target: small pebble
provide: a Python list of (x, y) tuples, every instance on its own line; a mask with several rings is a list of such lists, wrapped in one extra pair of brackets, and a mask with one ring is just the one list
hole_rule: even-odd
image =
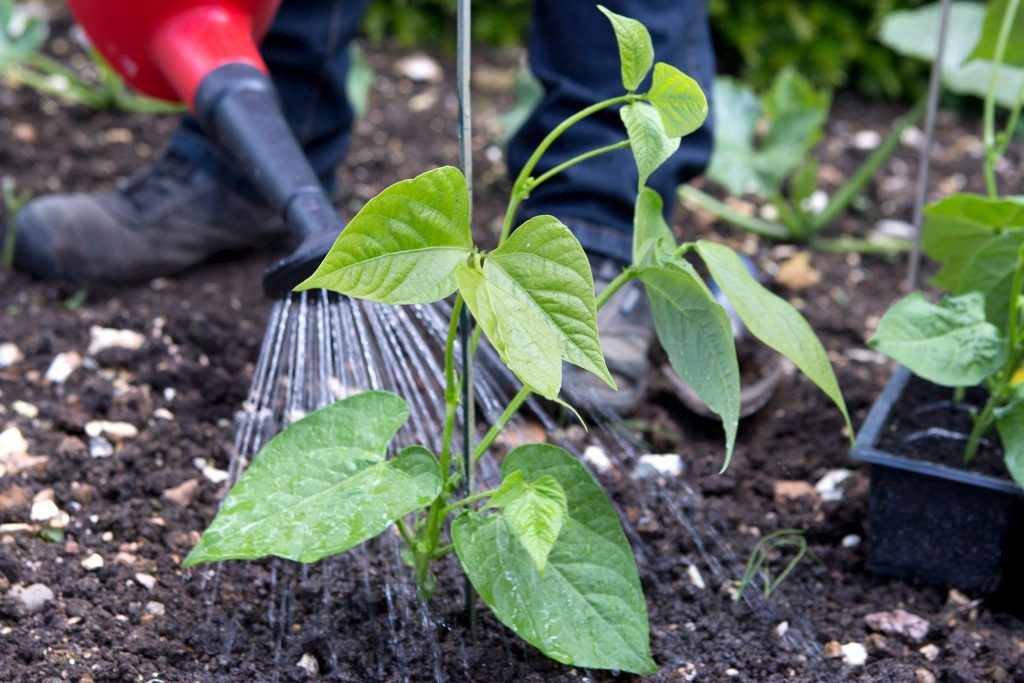
[(841, 646), (844, 664), (855, 667), (863, 666), (867, 662), (868, 656), (867, 650), (861, 643), (851, 642)]
[(44, 376), (44, 379), (55, 384), (63, 384), (72, 373), (82, 365), (81, 357), (77, 352), (73, 352), (60, 353), (54, 358)]
[(134, 577), (137, 583), (138, 583), (148, 590), (152, 590), (156, 583), (156, 578), (149, 574), (143, 573), (136, 573)]
[(91, 458), (107, 458), (112, 456), (114, 452), (112, 444), (106, 439), (102, 437), (94, 437), (89, 439), (89, 453)]
[(4, 368), (24, 360), (24, 356), (20, 349), (15, 344), (7, 342), (0, 345), (0, 369)]
[(788, 621), (782, 621), (776, 626), (775, 630), (776, 636), (782, 638), (788, 633), (789, 627)]
[(308, 676), (316, 676), (319, 672), (319, 666), (318, 661), (315, 656), (309, 653), (304, 653), (301, 657), (296, 666), (304, 670)]
[(163, 407), (155, 409), (152, 415), (154, 418), (163, 420), (170, 421), (174, 420), (174, 416), (172, 412), (167, 409)]
[(853, 147), (859, 150), (869, 151), (878, 147), (881, 143), (882, 137), (877, 131), (866, 129), (857, 132), (853, 137)]
[(903, 636), (918, 642), (922, 640), (927, 636), (930, 626), (926, 619), (901, 609), (872, 613), (865, 616), (864, 620), (867, 626), (873, 630), (884, 633)]
[(843, 548), (852, 549), (857, 548), (861, 544), (862, 540), (861, 536), (854, 534), (850, 534), (844, 537), (841, 541), (841, 545)]
[(697, 589), (702, 590), (706, 588), (706, 584), (699, 570), (695, 565), (692, 564), (687, 566), (687, 573), (691, 582)]
[(109, 328), (94, 325), (90, 327), (90, 341), (87, 351), (88, 355), (94, 355), (102, 351), (113, 348), (132, 350), (139, 350), (145, 342), (145, 335), (132, 330)]
[(97, 553), (92, 553), (81, 561), (81, 566), (87, 571), (94, 571), (104, 567), (104, 559)]
[(937, 677), (925, 668), (917, 668), (915, 671), (915, 676), (914, 683), (937, 683)]
[(842, 485), (845, 482), (852, 476), (853, 472), (847, 469), (831, 469), (815, 484), (815, 490), (824, 501), (842, 501), (844, 489)]
[(126, 422), (119, 422), (100, 420), (89, 421), (85, 426), (85, 432), (89, 437), (94, 438), (105, 436), (115, 442), (119, 442), (138, 436), (138, 429), (133, 425)]
[(773, 490), (773, 497), (776, 502), (783, 502), (803, 498), (815, 498), (817, 494), (816, 490), (809, 482), (801, 480), (779, 480), (774, 483)]
[(677, 454), (646, 454), (641, 456), (635, 470), (635, 476), (639, 478), (655, 478), (660, 476), (669, 477), (679, 477), (683, 471), (682, 457)]
[(54, 592), (47, 586), (40, 583), (36, 583), (25, 587), (18, 585), (12, 586), (7, 593), (7, 597), (15, 599), (27, 614), (33, 614), (39, 612), (46, 604), (54, 599)]
[(613, 467), (612, 463), (602, 447), (592, 445), (585, 448), (583, 454), (583, 459), (598, 473), (604, 474), (610, 471)]
[(444, 77), (442, 68), (436, 60), (422, 53), (417, 53), (398, 60), (394, 66), (396, 73), (414, 82), (426, 82), (437, 83), (442, 81)]
[(164, 491), (162, 494), (163, 499), (181, 507), (188, 507), (194, 499), (198, 489), (199, 483), (198, 479), (188, 479), (180, 484)]
[(21, 400), (17, 400), (12, 403), (12, 409), (18, 414), (29, 419), (33, 419), (37, 417), (39, 413), (38, 407), (33, 404)]
[(209, 465), (202, 468), (202, 473), (205, 478), (215, 484), (221, 484), (229, 478), (229, 474), (227, 471), (219, 469)]
[(150, 601), (146, 603), (145, 609), (147, 613), (156, 616), (163, 616), (166, 612), (166, 608), (164, 604), (156, 601)]
[(938, 658), (941, 653), (940, 648), (934, 644), (928, 644), (921, 647), (919, 651), (925, 658), (927, 661), (932, 662)]

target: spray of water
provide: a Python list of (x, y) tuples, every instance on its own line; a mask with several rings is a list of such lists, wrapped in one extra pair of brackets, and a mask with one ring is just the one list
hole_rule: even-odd
[[(393, 442), (395, 448), (417, 442), (439, 451), (444, 413), (439, 400), (444, 388), (443, 353), (450, 312), (449, 304), (393, 307), (349, 299), (322, 291), (306, 292), (274, 304), (247, 398), (237, 416), (237, 429), (229, 475), (233, 484), (267, 440), (287, 425), (314, 410), (353, 393), (372, 389), (393, 391), (407, 400), (411, 417)], [(344, 555), (300, 570), (283, 561), (271, 561), (266, 616), (274, 638), (274, 656), (284, 667), (294, 664), (281, 659), (295, 614), (293, 591), (317, 578), (323, 613), (344, 608), (346, 596), (335, 584), (352, 587), (357, 579), (366, 594), (377, 592), (386, 606), (387, 642), (379, 644), (378, 679), (411, 680), (409, 643), (427, 643), (416, 665), (429, 667), (435, 681), (464, 680), (469, 668), (461, 626), (445, 624), (416, 598), (416, 587), (400, 556), (400, 542), (395, 534), (386, 534)], [(690, 537), (707, 571), (723, 585), (742, 576), (743, 564), (709, 521), (688, 516), (700, 495), (684, 483), (670, 492), (651, 493)], [(488, 346), (481, 345), (474, 371), (476, 408), (487, 425), (496, 421), (519, 384)], [(617, 430), (600, 427), (620, 423), (619, 415), (595, 406), (590, 411), (596, 419), (586, 441), (603, 449), (621, 472), (631, 472), (639, 456), (638, 447)], [(537, 400), (530, 400), (506, 429), (511, 438), (523, 442), (526, 419), (540, 424), (551, 440), (581, 458), (581, 445), (569, 438)], [(818, 649), (809, 629), (791, 620), (785, 638), (789, 647), (814, 657)], [(222, 565), (200, 573), (209, 619), (213, 619), (218, 599)], [(481, 488), (496, 486), (500, 479), (499, 465), (485, 456), (474, 473)], [(778, 621), (770, 604), (756, 591), (747, 591), (747, 606), (762, 619)], [(641, 568), (647, 564), (648, 551), (641, 536), (619, 512)], [(459, 649), (455, 661), (442, 661), (440, 642), (443, 634)], [(504, 640), (510, 669), (523, 652)], [(587, 396), (571, 396), (574, 402), (585, 405)], [(256, 571), (238, 563), (231, 571)]]

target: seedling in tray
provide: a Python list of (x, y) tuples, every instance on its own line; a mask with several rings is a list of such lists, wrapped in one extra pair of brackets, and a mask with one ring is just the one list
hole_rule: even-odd
[(1019, 49), (1021, 26), (1020, 0), (990, 4), (981, 37), (969, 60), (992, 62), (991, 80), (984, 108), (984, 171), (988, 195), (957, 194), (927, 207), (923, 236), (924, 251), (943, 266), (932, 282), (950, 293), (938, 304), (931, 304), (918, 292), (901, 299), (884, 315), (871, 345), (909, 368), (915, 374), (935, 384), (956, 389), (956, 397), (962, 400), (965, 389), (982, 383), (989, 392), (984, 408), (973, 413), (974, 425), (966, 441), (964, 461), (971, 462), (983, 437), (996, 427), (1010, 475), (1024, 487), (1024, 331), (1022, 291), (1024, 280), (1024, 201), (1019, 197), (999, 197), (994, 168), (1006, 151), (1024, 102), (1024, 88), (1018, 95), (1003, 132), (995, 134), (995, 106), (1001, 66), (1024, 67), (1024, 51)]
[[(308, 563), (341, 553), (396, 526), (407, 546), (406, 556), (425, 599), (435, 590), (434, 561), (454, 552), (477, 592), (502, 622), (549, 657), (568, 664), (641, 673), (653, 671), (646, 607), (633, 554), (613, 509), (594, 477), (565, 450), (549, 444), (522, 445), (503, 458), (499, 487), (457, 499), (456, 492), (466, 476), (450, 448), (462, 390), (453, 358), (461, 311), (467, 307), (475, 321), (474, 348), (481, 332), (524, 386), (474, 449), (473, 462), (487, 455), (496, 437), (532, 392), (559, 403), (564, 360), (614, 385), (599, 344), (595, 310), (629, 280), (640, 278), (650, 297), (658, 332), (675, 368), (724, 422), (727, 462), (735, 440), (739, 411), (740, 382), (730, 318), (683, 255), (691, 252), (702, 259), (752, 333), (791, 359), (846, 413), (835, 376), (821, 345), (797, 310), (756, 283), (731, 249), (704, 241), (677, 245), (663, 217), (661, 197), (642, 184), (706, 118), (707, 102), (697, 83), (669, 64), (656, 63), (648, 92), (636, 92), (653, 66), (651, 37), (639, 22), (601, 9), (611, 21), (619, 46), (624, 94), (588, 107), (564, 121), (543, 140), (514, 183), (498, 248), (486, 253), (472, 244), (466, 180), (456, 168), (443, 167), (393, 185), (368, 202), (346, 228), (316, 272), (299, 289), (323, 288), (354, 297), (392, 304), (427, 304), (455, 295), (445, 354), (445, 422), (440, 454), (412, 444), (388, 459), (389, 443), (410, 414), (403, 398), (382, 391), (357, 394), (321, 409), (289, 426), (267, 444), (225, 499), (220, 512), (185, 561), (186, 566), (228, 559), (253, 559), (271, 555)], [(596, 297), (587, 255), (569, 229), (553, 216), (537, 216), (511, 231), (516, 210), (529, 192), (564, 168), (611, 150), (629, 146), (639, 171), (633, 262)], [(618, 107), (627, 135), (622, 142), (585, 153), (536, 177), (537, 162), (561, 133), (580, 120), (610, 107)]]

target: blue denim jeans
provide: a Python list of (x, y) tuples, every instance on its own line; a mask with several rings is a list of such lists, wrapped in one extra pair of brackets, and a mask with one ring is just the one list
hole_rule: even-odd
[[(333, 186), (335, 168), (342, 160), (349, 144), (353, 113), (346, 96), (346, 74), (349, 64), (349, 47), (369, 0), (285, 0), (261, 49), (282, 100), (285, 116), (328, 190)], [(529, 40), (530, 67), (546, 91), (542, 101), (508, 145), (509, 170), (515, 175), (544, 136), (562, 120), (586, 106), (621, 93), (619, 59), (613, 31), (592, 0), (535, 0)], [(587, 251), (628, 263), (638, 174), (629, 150), (620, 150), (590, 160), (566, 170), (540, 186), (523, 206), (523, 215), (553, 214), (571, 226)], [(714, 61), (705, 0), (602, 0), (610, 10), (642, 21), (651, 31), (656, 59), (670, 63), (695, 78), (710, 97)], [(616, 108), (591, 116), (568, 130), (547, 152), (537, 168), (541, 173), (580, 153), (625, 139), (625, 133)], [(679, 150), (647, 183), (664, 197), (668, 212), (673, 205), (676, 186), (701, 172), (709, 160), (712, 147), (711, 119), (697, 132), (685, 138)], [(195, 119), (185, 117), (170, 146), (178, 153), (198, 162), (224, 181), (251, 193), (230, 159), (203, 134)]]

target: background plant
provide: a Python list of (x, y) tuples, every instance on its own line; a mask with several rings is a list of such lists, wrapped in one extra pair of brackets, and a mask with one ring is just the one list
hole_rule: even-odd
[(849, 179), (829, 198), (817, 185), (818, 163), (812, 152), (825, 136), (825, 127), (832, 98), (830, 91), (816, 88), (793, 68), (788, 66), (779, 72), (770, 89), (760, 99), (751, 87), (726, 77), (717, 78), (714, 85), (715, 149), (706, 177), (736, 196), (753, 195), (773, 206), (779, 219), (771, 220), (743, 214), (692, 185), (682, 185), (678, 191), (684, 201), (700, 207), (737, 226), (771, 239), (807, 244), (822, 250), (847, 250), (889, 252), (905, 249), (908, 245), (899, 241), (865, 241), (848, 238), (825, 238), (821, 234), (847, 208), (897, 148), (902, 130), (918, 121), (923, 113), (923, 101), (913, 108), (889, 133)]
[[(1024, 17), (1021, 0), (996, 0), (979, 21), (978, 41), (968, 50), (957, 48), (964, 56), (963, 68), (989, 75), (984, 105), (984, 170), (986, 195), (956, 194), (926, 207), (923, 234), (924, 252), (943, 264), (932, 282), (950, 293), (938, 304), (931, 304), (918, 292), (901, 299), (885, 314), (873, 339), (869, 343), (933, 384), (956, 388), (956, 400), (962, 400), (966, 388), (982, 383), (989, 390), (984, 408), (973, 411), (974, 426), (967, 439), (963, 460), (969, 462), (976, 454), (981, 438), (995, 426), (1001, 442), (1008, 471), (1024, 487), (1024, 335), (1022, 289), (1024, 282), (1024, 203), (1019, 196), (1000, 196), (994, 167), (1005, 153), (1024, 102), (1024, 81), (1015, 94), (1002, 131), (996, 125), (996, 101), (1007, 96), (1002, 66), (1019, 72), (1024, 65)], [(974, 61), (982, 62), (981, 67), (970, 67)]]
[(180, 105), (131, 93), (117, 74), (91, 45), (85, 48), (95, 72), (95, 78), (88, 78), (44, 54), (42, 48), (47, 32), (46, 17), (19, 9), (12, 0), (0, 0), (0, 75), (44, 93), (69, 102), (100, 110), (113, 110), (148, 113), (172, 113), (185, 111)]
[[(800, 313), (757, 283), (730, 248), (703, 241), (677, 244), (664, 219), (661, 198), (643, 183), (707, 117), (707, 102), (697, 83), (671, 65), (655, 63), (650, 36), (641, 23), (600, 8), (609, 18), (618, 41), (624, 94), (592, 105), (565, 120), (542, 141), (514, 183), (498, 247), (488, 253), (473, 245), (466, 180), (456, 168), (443, 167), (397, 183), (370, 200), (348, 225), (316, 272), (296, 289), (324, 288), (349, 296), (391, 304), (428, 304), (455, 295), (445, 350), (445, 423), (438, 456), (416, 444), (387, 457), (390, 441), (409, 415), (404, 399), (385, 392), (359, 393), (308, 415), (271, 440), (240, 479), (185, 564), (273, 555), (307, 563), (337, 554), (396, 526), (424, 598), (435, 590), (434, 562), (453, 551), (478, 594), (502, 622), (554, 660), (579, 666), (643, 673), (652, 671), (646, 608), (633, 555), (616, 515), (593, 476), (565, 450), (548, 444), (521, 445), (503, 459), (499, 487), (458, 498), (456, 492), (467, 474), (450, 449), (464, 380), (453, 362), (462, 310), (467, 307), (475, 324), (473, 346), (482, 333), (523, 386), (473, 450), (472, 463), (487, 455), (500, 432), (532, 393), (562, 404), (563, 362), (571, 363), (614, 386), (600, 347), (595, 311), (629, 280), (640, 278), (650, 298), (657, 330), (675, 368), (724, 421), (727, 463), (735, 441), (739, 409), (739, 374), (730, 318), (684, 255), (700, 257), (753, 334), (788, 357), (838, 405), (849, 422), (836, 379), (822, 346)], [(517, 209), (530, 192), (566, 167), (630, 146), (639, 172), (633, 262), (596, 297), (588, 257), (569, 229), (553, 216), (532, 217), (512, 232)], [(562, 133), (583, 118), (617, 107), (627, 133), (623, 141), (587, 152), (536, 176), (537, 162)], [(650, 91), (635, 92), (653, 68)]]
[(27, 190), (17, 190), (13, 179), (4, 175), (0, 180), (0, 228), (3, 232), (4, 236), (0, 257), (3, 267), (9, 270), (13, 268), (17, 232), (13, 229), (13, 220), (18, 211), (31, 199), (31, 192)]

